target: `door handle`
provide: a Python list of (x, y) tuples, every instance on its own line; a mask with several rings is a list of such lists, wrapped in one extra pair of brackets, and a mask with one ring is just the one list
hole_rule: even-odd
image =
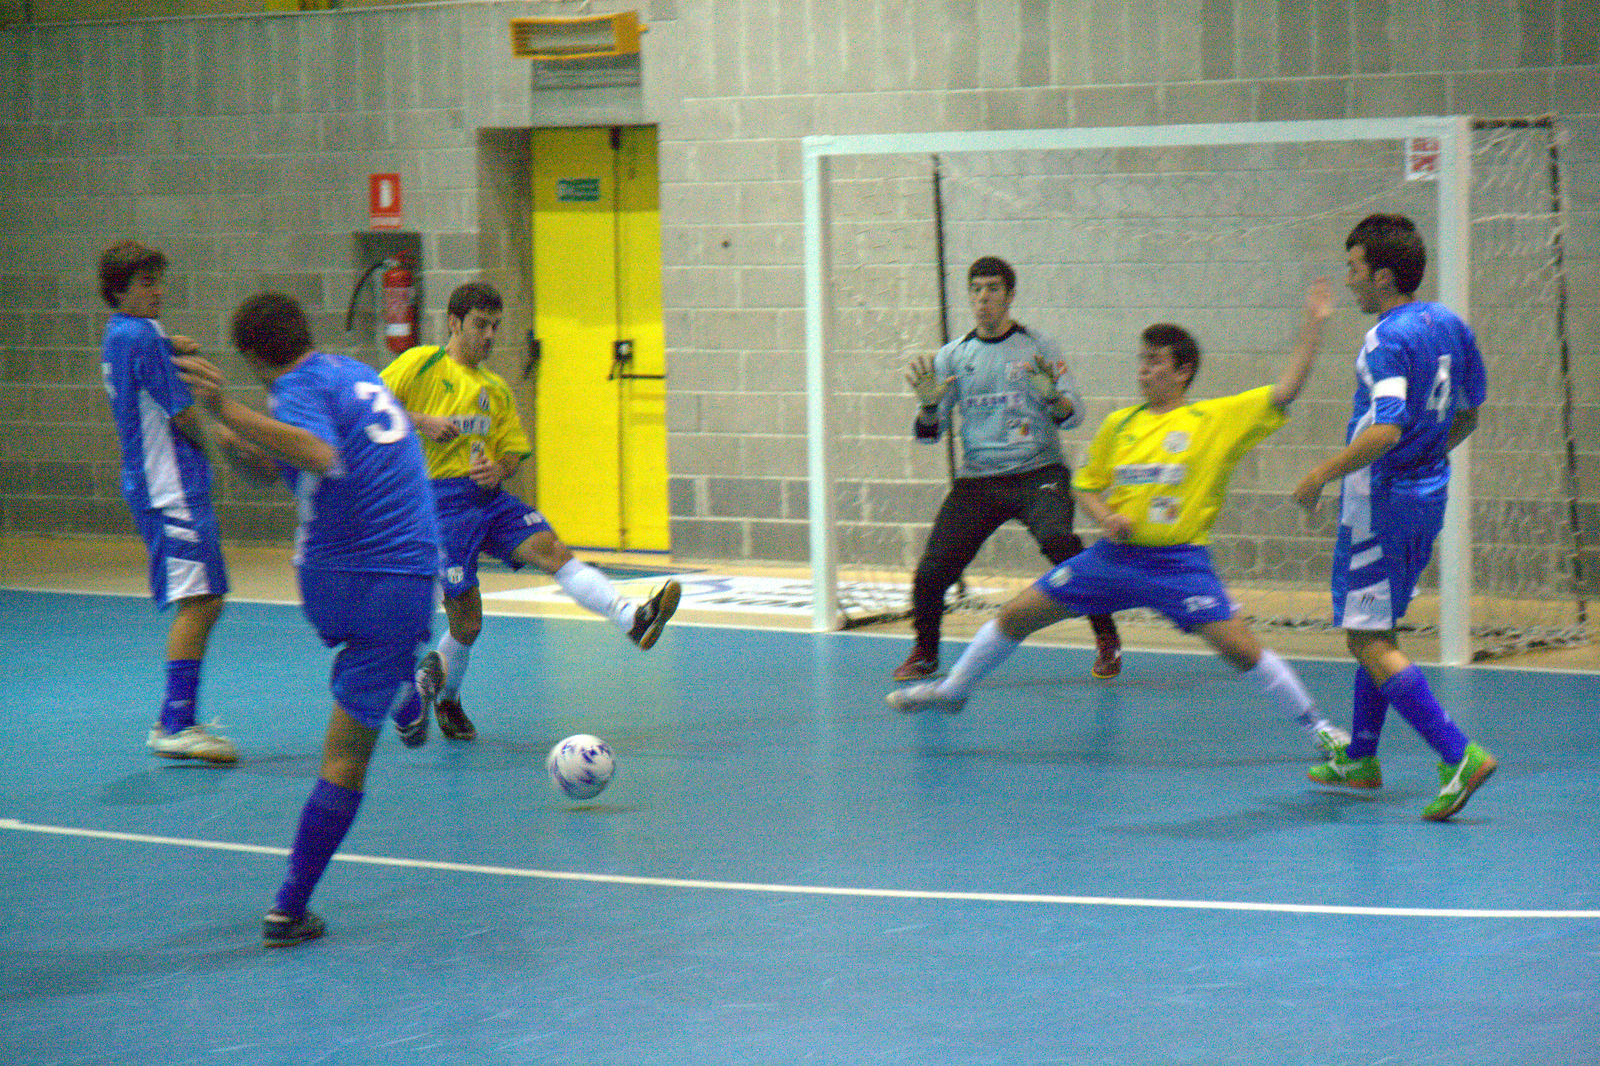
[(614, 341), (613, 358), (607, 380), (632, 379), (665, 380), (666, 374), (640, 374), (629, 372), (627, 368), (632, 366), (634, 347), (631, 338)]
[(535, 335), (533, 331), (529, 330), (526, 337), (527, 343), (525, 361), (522, 370), (522, 379), (527, 380), (536, 369), (542, 356), (541, 342)]

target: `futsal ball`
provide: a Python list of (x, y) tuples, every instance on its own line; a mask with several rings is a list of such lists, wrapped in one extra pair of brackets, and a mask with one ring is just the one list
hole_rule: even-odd
[(612, 751), (604, 741), (592, 735), (581, 734), (568, 737), (554, 746), (546, 758), (546, 768), (552, 787), (572, 799), (581, 800), (591, 799), (599, 794), (607, 787), (615, 768), (615, 759)]

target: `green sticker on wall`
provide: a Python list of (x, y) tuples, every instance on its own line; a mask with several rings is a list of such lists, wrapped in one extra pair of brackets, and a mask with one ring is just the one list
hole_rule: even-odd
[(600, 200), (600, 178), (567, 178), (557, 180), (557, 202), (596, 202)]

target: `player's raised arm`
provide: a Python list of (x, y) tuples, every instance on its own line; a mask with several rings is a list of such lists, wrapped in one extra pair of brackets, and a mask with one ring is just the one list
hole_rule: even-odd
[(1332, 300), (1330, 284), (1326, 276), (1318, 279), (1307, 289), (1304, 318), (1299, 343), (1290, 362), (1273, 388), (1271, 399), (1273, 405), (1282, 408), (1291, 403), (1300, 393), (1309, 375), (1322, 340), (1325, 322), (1332, 312)]

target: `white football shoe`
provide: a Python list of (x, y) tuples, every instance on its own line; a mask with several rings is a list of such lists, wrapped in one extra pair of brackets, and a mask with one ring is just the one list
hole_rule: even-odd
[(894, 690), (886, 696), (887, 704), (902, 713), (916, 713), (926, 710), (950, 714), (959, 714), (967, 702), (965, 698), (957, 699), (941, 694), (938, 682), (925, 682)]
[(150, 729), (146, 745), (158, 756), (174, 759), (195, 759), (216, 764), (232, 764), (238, 760), (238, 751), (234, 743), (227, 738), (210, 732), (200, 725), (191, 726), (169, 735), (159, 724)]

